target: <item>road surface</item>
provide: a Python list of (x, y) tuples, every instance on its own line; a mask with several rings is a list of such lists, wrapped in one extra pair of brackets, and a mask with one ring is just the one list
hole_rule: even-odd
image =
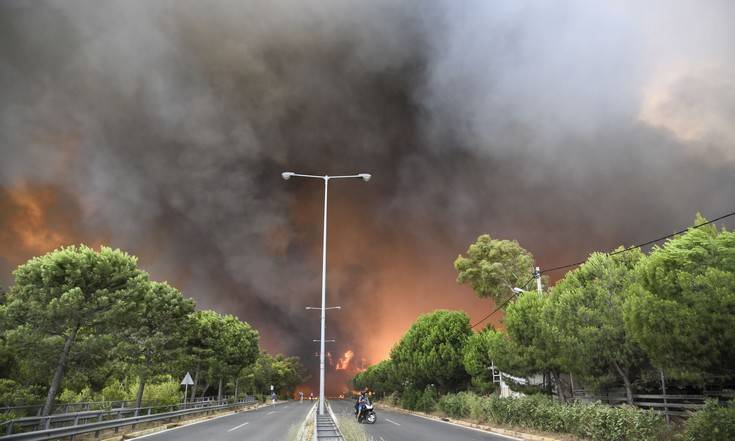
[(239, 441), (243, 440), (254, 441), (292, 441), (288, 439), (293, 427), (299, 428), (314, 404), (313, 400), (300, 403), (296, 401), (290, 401), (246, 412), (242, 412), (216, 418), (202, 422), (135, 438), (136, 440), (155, 441)]
[[(373, 441), (505, 441), (518, 439), (463, 427), (412, 415), (384, 410), (376, 408), (377, 422), (372, 425), (366, 424), (362, 425), (368, 434), (372, 436)], [(330, 401), (333, 411), (338, 418), (343, 417), (354, 418), (354, 402), (345, 400)]]

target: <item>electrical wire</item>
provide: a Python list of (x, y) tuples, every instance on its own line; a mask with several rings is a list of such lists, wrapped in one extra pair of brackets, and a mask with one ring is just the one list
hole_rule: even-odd
[[(686, 228), (671, 234), (654, 239), (616, 251), (607, 253), (610, 256), (619, 254), (646, 246), (684, 233), (692, 229), (696, 229), (735, 215), (735, 212), (731, 212), (714, 219), (695, 226), (689, 227)], [(540, 272), (543, 274), (559, 270), (578, 266), (584, 263), (587, 259), (569, 264), (546, 269)]]
[[(471, 329), (475, 328), (477, 326), (486, 320), (505, 306), (512, 300), (519, 295), (523, 291), (517, 292), (514, 291), (512, 296), (510, 297), (494, 310), (481, 319), (473, 325), (472, 324)], [(523, 290), (530, 282), (536, 278), (535, 274), (532, 278), (522, 285)]]
[[(735, 211), (734, 211), (698, 225), (686, 228), (671, 234), (654, 239), (616, 251), (607, 253), (607, 254), (611, 256), (619, 254), (646, 246), (684, 233), (692, 229), (696, 229), (735, 215)], [(510, 297), (499, 306), (473, 325), (470, 328), (474, 328), (486, 320), (507, 305), (512, 300), (520, 294), (520, 292), (514, 292), (512, 296)], [(546, 269), (540, 272), (539, 275), (563, 269), (570, 268), (581, 265), (586, 262), (587, 259), (573, 263)], [(530, 282), (536, 278), (536, 274), (523, 285), (522, 286), (523, 290)]]

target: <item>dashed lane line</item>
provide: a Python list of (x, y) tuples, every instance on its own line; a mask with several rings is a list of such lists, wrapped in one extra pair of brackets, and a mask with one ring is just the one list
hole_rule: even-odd
[(382, 418), (385, 420), (397, 426), (398, 426), (402, 425), (398, 423), (391, 420), (387, 418)]
[(249, 422), (245, 422), (245, 423), (239, 425), (232, 428), (227, 431), (230, 432), (231, 432), (240, 428), (248, 424), (249, 424)]

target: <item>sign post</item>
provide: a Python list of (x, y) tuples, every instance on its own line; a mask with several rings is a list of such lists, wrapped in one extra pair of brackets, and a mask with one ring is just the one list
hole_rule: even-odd
[(184, 405), (185, 409), (186, 407), (188, 396), (188, 385), (193, 385), (194, 383), (188, 371), (185, 376), (181, 381), (181, 385), (185, 385)]

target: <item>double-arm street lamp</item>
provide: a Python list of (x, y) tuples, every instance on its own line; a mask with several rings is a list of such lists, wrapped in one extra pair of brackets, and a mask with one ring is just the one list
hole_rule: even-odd
[(322, 176), (296, 173), (292, 172), (282, 172), (282, 176), (285, 181), (293, 177), (298, 177), (320, 179), (324, 180), (324, 210), (323, 233), (322, 279), (321, 304), (321, 326), (320, 347), (320, 373), (319, 414), (324, 415), (325, 385), (325, 337), (326, 305), (326, 274), (327, 232), (327, 220), (328, 186), (330, 180), (339, 179), (360, 178), (367, 182), (371, 179), (371, 174), (363, 173), (353, 175), (331, 176), (326, 175)]

